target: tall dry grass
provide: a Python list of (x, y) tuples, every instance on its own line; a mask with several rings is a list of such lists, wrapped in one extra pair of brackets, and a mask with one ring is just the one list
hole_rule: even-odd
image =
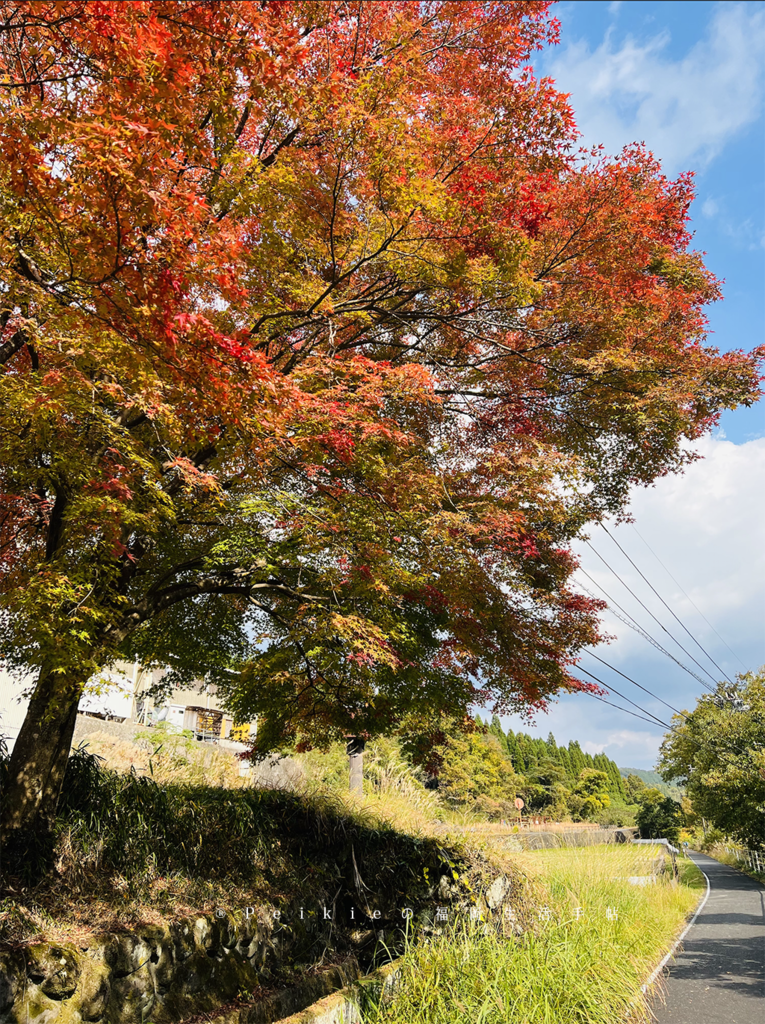
[(195, 741), (190, 733), (176, 733), (160, 724), (137, 734), (133, 740), (121, 739), (104, 732), (91, 733), (83, 744), (89, 752), (101, 758), (104, 767), (123, 773), (132, 772), (140, 776), (149, 776), (162, 785), (209, 785), (231, 789), (241, 788), (249, 784), (248, 779), (239, 773), (242, 765), (233, 752)]
[(648, 872), (650, 856), (641, 848), (604, 846), (523, 854), (518, 857), (536, 893), (535, 927), (519, 937), (506, 927), (503, 934), (475, 922), (424, 944), (410, 946), (402, 961), (402, 976), (394, 1002), (368, 1012), (364, 1024), (504, 1024), (614, 1024), (619, 1021), (651, 1019), (640, 987), (665, 953), (701, 896), (703, 878), (690, 862), (684, 862), (679, 883), (666, 874), (647, 886), (630, 885), (628, 878)]

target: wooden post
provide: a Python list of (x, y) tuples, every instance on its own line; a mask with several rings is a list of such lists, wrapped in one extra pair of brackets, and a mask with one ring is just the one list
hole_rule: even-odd
[(347, 751), (349, 758), (349, 770), (350, 792), (363, 796), (363, 753), (365, 746), (366, 740), (357, 736), (347, 736)]

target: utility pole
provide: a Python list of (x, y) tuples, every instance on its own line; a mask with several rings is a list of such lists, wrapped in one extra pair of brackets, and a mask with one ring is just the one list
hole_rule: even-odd
[(350, 792), (363, 796), (363, 756), (366, 740), (358, 736), (346, 736), (347, 744), (347, 753), (349, 757), (349, 770)]

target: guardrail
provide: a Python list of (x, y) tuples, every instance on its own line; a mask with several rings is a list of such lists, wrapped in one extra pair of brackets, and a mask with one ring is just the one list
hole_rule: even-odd
[(673, 877), (677, 879), (679, 875), (677, 863), (677, 855), (681, 853), (681, 850), (674, 846), (665, 838), (654, 838), (650, 839), (632, 839), (632, 845), (653, 845), (663, 847), (669, 855)]
[(751, 869), (761, 873), (765, 873), (765, 855), (761, 856), (758, 851), (747, 848), (738, 848), (725, 846), (725, 849), (728, 854), (734, 856), (740, 861), (746, 861)]

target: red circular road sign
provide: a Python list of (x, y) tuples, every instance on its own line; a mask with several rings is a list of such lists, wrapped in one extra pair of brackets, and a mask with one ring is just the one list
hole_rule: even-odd
[(514, 802), (516, 807), (520, 812), (524, 806), (524, 801), (520, 798), (516, 798)]

